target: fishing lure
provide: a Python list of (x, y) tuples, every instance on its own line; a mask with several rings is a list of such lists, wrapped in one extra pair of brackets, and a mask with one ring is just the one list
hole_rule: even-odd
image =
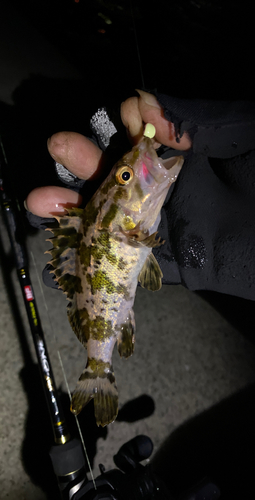
[(156, 236), (160, 218), (160, 211), (170, 186), (176, 179), (183, 163), (183, 157), (172, 157), (167, 168), (158, 157), (153, 146), (152, 137), (156, 134), (153, 125), (147, 124), (142, 141), (120, 159), (84, 209), (74, 208), (66, 210), (66, 215), (57, 218), (59, 227), (48, 229), (55, 235), (50, 240), (54, 247), (48, 251), (52, 257), (50, 262), (57, 282), (69, 301), (67, 312), (72, 329), (87, 351), (88, 356), (86, 368), (81, 375), (72, 397), (71, 410), (76, 415), (93, 398), (96, 424), (104, 426), (115, 420), (118, 412), (118, 393), (112, 365), (112, 353), (116, 341), (119, 354), (126, 358), (133, 354), (135, 325), (133, 306), (138, 282), (147, 289), (154, 291), (161, 289), (162, 272), (151, 250), (165, 242)]

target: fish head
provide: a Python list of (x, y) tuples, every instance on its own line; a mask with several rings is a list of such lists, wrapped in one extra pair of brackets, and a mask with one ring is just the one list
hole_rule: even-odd
[(122, 157), (113, 168), (110, 174), (101, 187), (103, 192), (107, 194), (107, 203), (104, 204), (101, 215), (101, 220), (106, 222), (110, 231), (117, 231), (119, 227), (123, 231), (128, 231), (133, 229), (139, 225), (140, 230), (146, 232), (155, 225), (158, 220), (161, 208), (171, 185), (176, 180), (184, 161), (182, 156), (170, 158), (166, 164), (158, 157), (150, 138), (144, 137), (142, 141)]

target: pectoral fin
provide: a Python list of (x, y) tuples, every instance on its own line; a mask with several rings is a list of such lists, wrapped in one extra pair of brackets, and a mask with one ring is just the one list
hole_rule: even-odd
[(136, 231), (136, 227), (134, 230), (128, 232), (124, 232), (124, 233), (128, 238), (128, 243), (129, 245), (134, 247), (145, 246), (149, 248), (153, 248), (158, 247), (164, 244), (166, 240), (162, 240), (161, 237), (157, 238), (158, 232), (154, 232), (154, 233), (148, 236), (145, 235), (143, 231), (137, 230)]
[(160, 289), (162, 285), (162, 281), (161, 280), (163, 276), (162, 272), (156, 259), (151, 252), (148, 256), (140, 273), (138, 277), (138, 280), (143, 288), (145, 288), (151, 291), (156, 291)]
[(163, 240), (159, 237), (160, 238), (156, 239), (158, 232), (156, 232), (152, 234), (144, 239), (140, 240), (142, 245), (152, 248), (158, 247), (164, 244), (165, 242), (165, 240)]

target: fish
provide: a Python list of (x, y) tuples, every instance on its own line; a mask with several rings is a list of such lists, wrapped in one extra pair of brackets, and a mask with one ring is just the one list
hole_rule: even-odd
[(157, 231), (160, 220), (160, 212), (170, 186), (177, 178), (183, 163), (183, 157), (177, 156), (170, 159), (167, 166), (158, 156), (153, 146), (153, 139), (144, 135), (140, 143), (136, 145), (118, 161), (84, 209), (78, 208), (66, 208), (65, 215), (57, 217), (58, 228), (46, 228), (55, 235), (47, 241), (51, 241), (53, 247), (46, 252), (51, 254), (50, 262), (54, 278), (68, 299), (67, 313), (70, 324), (77, 337), (87, 351), (87, 364), (78, 381), (72, 397), (70, 410), (76, 415), (93, 399), (96, 424), (104, 427), (116, 419), (118, 412), (118, 392), (112, 364), (112, 355), (115, 344), (121, 357), (127, 358), (133, 354), (135, 339), (135, 321), (133, 307), (138, 283), (148, 290), (155, 291), (161, 288), (163, 274), (151, 249), (164, 244)]

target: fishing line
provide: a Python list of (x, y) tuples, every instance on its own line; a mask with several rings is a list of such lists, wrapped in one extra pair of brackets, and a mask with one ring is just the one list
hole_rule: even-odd
[[(34, 255), (32, 251), (30, 250), (31, 257), (32, 259), (40, 289), (42, 296), (44, 305), (47, 315), (48, 321), (50, 328), (51, 332), (52, 332), (56, 348), (61, 369), (70, 401), (70, 403), (72, 398), (71, 393), (63, 363), (61, 355), (58, 346), (56, 335), (54, 330), (52, 326), (51, 320), (47, 303), (45, 297), (44, 291), (42, 287), (41, 280), (39, 276), (37, 267)], [(87, 461), (92, 482), (96, 491), (96, 485), (93, 473), (88, 455), (80, 426), (77, 415), (74, 415), (84, 452)]]
[(5, 163), (7, 164), (5, 165), (8, 165), (7, 158), (5, 152), (5, 151), (2, 140), (1, 135), (0, 136), (0, 144), (1, 148)]
[(131, 15), (133, 26), (135, 41), (137, 53), (139, 65), (141, 77), (142, 83), (142, 87), (145, 88), (143, 71), (142, 66), (140, 53), (138, 41), (137, 34), (136, 26), (135, 21), (133, 9), (132, 4), (132, 0), (129, 0), (130, 6)]

